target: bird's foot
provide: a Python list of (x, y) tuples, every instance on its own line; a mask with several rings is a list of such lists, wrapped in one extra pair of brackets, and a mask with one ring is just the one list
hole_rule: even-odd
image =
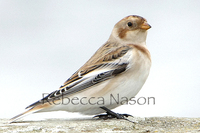
[(99, 107), (107, 112), (105, 113), (107, 114), (102, 114), (94, 116), (93, 118), (97, 118), (98, 117), (100, 119), (104, 119), (104, 120), (116, 118), (119, 119), (123, 119), (133, 123), (135, 122), (131, 121), (125, 117), (133, 116), (132, 117), (134, 116), (127, 114), (122, 114), (116, 113), (103, 106), (104, 107)]

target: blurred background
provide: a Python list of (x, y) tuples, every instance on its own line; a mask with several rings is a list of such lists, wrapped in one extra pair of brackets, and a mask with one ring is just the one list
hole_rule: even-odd
[[(47, 0), (40, 1), (40, 0), (29, 1), (23, 0), (16, 1), (8, 0), (0, 0), (0, 88), (1, 92), (0, 97), (1, 104), (0, 118), (10, 118), (24, 111), (25, 107), (42, 98), (42, 93), (49, 93), (57, 89), (78, 69), (87, 61), (100, 46), (106, 42), (113, 28), (114, 24), (126, 16), (131, 15), (139, 15), (144, 17), (152, 27), (148, 32), (147, 45), (152, 57), (152, 66), (150, 74), (145, 84), (142, 89), (136, 97), (155, 97), (155, 105), (151, 104), (139, 105), (123, 105), (113, 110), (120, 113), (128, 113), (134, 116), (144, 117), (163, 116), (190, 117), (200, 117), (200, 70), (200, 1), (194, 0), (171, 0), (165, 1), (155, 0), (151, 1), (131, 0), (122, 1), (120, 0), (95, 0), (91, 1), (87, 0), (83, 1)], [(51, 113), (34, 114), (24, 119), (41, 118), (55, 118), (82, 117), (77, 114), (70, 115), (64, 112), (55, 112)]]

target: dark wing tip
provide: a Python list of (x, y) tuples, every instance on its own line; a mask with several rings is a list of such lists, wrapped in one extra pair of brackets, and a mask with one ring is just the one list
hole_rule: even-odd
[(25, 108), (26, 109), (37, 106), (38, 105), (44, 104), (44, 103), (48, 102), (48, 98), (55, 94), (57, 91), (57, 90), (53, 92), (44, 97), (40, 100), (38, 100), (38, 101), (33, 103), (33, 104), (30, 105)]
[(26, 109), (33, 107), (34, 107), (41, 104), (41, 100), (38, 101), (30, 105), (25, 108)]

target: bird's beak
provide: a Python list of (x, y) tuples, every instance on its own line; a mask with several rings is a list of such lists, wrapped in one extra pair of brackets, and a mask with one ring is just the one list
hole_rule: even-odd
[(146, 30), (150, 29), (152, 27), (146, 22), (144, 22), (141, 26), (140, 28)]

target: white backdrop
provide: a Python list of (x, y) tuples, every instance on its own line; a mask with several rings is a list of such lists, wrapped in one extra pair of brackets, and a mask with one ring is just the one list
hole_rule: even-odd
[[(29, 1), (21, 0), (17, 1), (7, 0), (2, 0), (0, 3), (0, 88), (1, 92), (0, 97), (1, 105), (0, 118), (9, 118), (22, 112), (26, 106), (42, 98), (42, 93), (49, 93), (57, 89), (80, 67), (87, 61), (90, 57), (108, 38), (115, 23), (126, 16), (131, 15), (140, 15), (146, 18), (152, 27), (148, 33), (147, 44), (152, 56), (152, 67), (149, 78), (140, 92), (136, 97), (155, 97), (156, 101), (155, 105), (125, 105), (113, 110), (120, 113), (128, 113), (139, 117), (153, 116), (200, 117), (200, 70), (200, 1), (194, 0), (171, 0), (165, 1), (155, 0), (151, 1), (131, 0), (122, 1), (120, 0), (103, 0), (99, 1), (95, 0), (91, 1), (87, 0), (83, 1), (47, 0), (39, 1), (41, 0)], [(77, 117), (78, 115), (70, 115), (60, 112), (55, 113), (33, 114), (34, 118), (49, 117)]]

